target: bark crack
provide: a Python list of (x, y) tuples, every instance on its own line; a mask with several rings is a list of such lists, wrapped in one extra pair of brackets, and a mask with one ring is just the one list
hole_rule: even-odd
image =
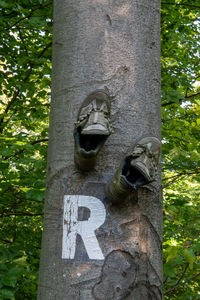
[(148, 217), (144, 214), (142, 214), (142, 217), (149, 226), (152, 232), (155, 234), (156, 240), (161, 250), (162, 250), (162, 242), (158, 233), (155, 228), (150, 221)]
[(114, 250), (107, 256), (102, 267), (100, 281), (93, 286), (92, 293), (95, 300), (109, 300), (113, 299), (118, 300), (124, 299), (126, 296), (130, 294), (134, 286), (138, 269), (137, 256), (134, 257), (128, 252), (120, 250)]

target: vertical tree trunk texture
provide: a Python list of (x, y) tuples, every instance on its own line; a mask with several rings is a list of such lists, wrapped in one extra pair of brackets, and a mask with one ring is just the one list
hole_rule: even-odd
[[(160, 171), (157, 182), (141, 188), (133, 194), (132, 201), (122, 199), (118, 205), (112, 205), (105, 199), (104, 190), (105, 185), (112, 177), (124, 156), (137, 139), (145, 135), (160, 137), (160, 53), (159, 36), (160, 0), (55, 0), (54, 7), (53, 70), (52, 97), (50, 120), (50, 135), (48, 157), (47, 185), (44, 224), (38, 292), (38, 300), (69, 300), (73, 299), (90, 300), (132, 299), (137, 300), (162, 299), (162, 199)], [(111, 119), (114, 131), (100, 151), (94, 171), (82, 173), (74, 166), (74, 147), (73, 130), (79, 108), (83, 100), (93, 91), (106, 88), (112, 97), (111, 108)], [(63, 213), (63, 203), (64, 195), (82, 195), (95, 197), (101, 200), (106, 210), (106, 218), (104, 224), (94, 232), (105, 259), (90, 259), (81, 238), (77, 234), (75, 259), (62, 259)], [(79, 220), (87, 220), (83, 215), (88, 213), (80, 213)]]

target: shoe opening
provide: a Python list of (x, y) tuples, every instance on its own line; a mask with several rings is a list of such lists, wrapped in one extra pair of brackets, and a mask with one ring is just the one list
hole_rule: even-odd
[(147, 184), (148, 182), (146, 178), (144, 176), (140, 171), (141, 170), (136, 169), (135, 167), (131, 166), (131, 161), (132, 157), (130, 156), (126, 158), (125, 161), (124, 165), (122, 169), (122, 174), (126, 179), (129, 184), (135, 187)]
[(85, 135), (81, 134), (81, 127), (80, 125), (77, 129), (77, 134), (79, 143), (81, 148), (88, 152), (90, 151), (94, 151), (98, 149), (100, 145), (104, 142), (107, 137), (107, 135)]

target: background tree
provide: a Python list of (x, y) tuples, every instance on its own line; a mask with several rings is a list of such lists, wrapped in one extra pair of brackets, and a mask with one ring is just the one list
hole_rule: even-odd
[(45, 186), (46, 152), (48, 132), (48, 120), (50, 95), (51, 47), (52, 1), (7, 1), (0, 1), (0, 82), (1, 86), (0, 93), (0, 168), (1, 191), (0, 212), (0, 299), (32, 299), (36, 298), (37, 279), (40, 250), (44, 194)]
[[(1, 171), (0, 232), (0, 299), (36, 299), (37, 274), (40, 251), (40, 242), (42, 227), (43, 203), (45, 184), (48, 117), (49, 111), (52, 23), (51, 18), (52, 2), (44, 1), (8, 1), (0, 1), (0, 79), (1, 85), (0, 106), (1, 120), (0, 167)], [(166, 299), (199, 299), (199, 199), (200, 181), (199, 170), (199, 101), (199, 58), (198, 54), (199, 42), (199, 1), (170, 1), (162, 4), (162, 69), (163, 115), (162, 119), (163, 133), (163, 155), (164, 225), (164, 275)]]
[(197, 299), (200, 297), (199, 290), (200, 266), (199, 262), (200, 246), (199, 242), (200, 224), (199, 196), (200, 194), (200, 134), (199, 128), (200, 120), (200, 92), (199, 43), (199, 25), (200, 9), (198, 1), (170, 1), (162, 4), (162, 122), (163, 162), (164, 213), (164, 273), (165, 291), (166, 299)]

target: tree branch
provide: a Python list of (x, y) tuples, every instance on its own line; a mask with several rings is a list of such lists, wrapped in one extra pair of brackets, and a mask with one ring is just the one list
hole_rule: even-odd
[[(13, 97), (10, 102), (9, 101), (4, 112), (6, 115), (8, 111), (13, 102), (15, 101), (19, 94), (20, 90), (18, 89), (17, 88), (16, 92), (15, 92)], [(4, 117), (0, 119), (0, 124), (4, 121)]]
[(168, 177), (163, 178), (163, 181), (174, 178), (175, 177), (185, 175), (191, 175), (196, 174), (200, 172), (200, 169), (198, 169), (192, 172), (183, 172), (176, 175), (175, 175)]
[(168, 186), (169, 186), (175, 182), (179, 177), (183, 176), (183, 174), (180, 174), (173, 177), (175, 178), (163, 186), (163, 189), (167, 187)]
[(184, 246), (188, 248), (194, 241), (199, 235), (200, 233), (200, 228), (189, 242), (185, 244), (186, 245)]
[[(22, 148), (20, 149), (13, 154), (5, 157), (5, 159), (10, 159), (8, 158), (14, 157), (19, 154), (23, 153), (25, 150), (25, 148)], [(48, 140), (48, 138), (43, 138), (45, 139), (40, 139), (30, 142), (31, 145), (34, 145), (40, 143), (47, 142)]]
[(34, 145), (35, 145), (35, 144), (48, 141), (48, 138), (43, 138), (45, 139), (41, 139), (33, 141), (29, 144)]
[(15, 213), (9, 213), (1, 215), (0, 217), (4, 217), (15, 216), (43, 216), (43, 213), (37, 213), (35, 214), (23, 212), (17, 212)]
[(39, 53), (38, 58), (41, 58), (42, 56), (46, 51), (46, 50), (50, 48), (52, 44), (52, 40), (50, 43), (48, 43), (46, 47)]
[(5, 239), (0, 239), (1, 242), (6, 243), (12, 244), (12, 241)]
[(171, 294), (171, 292), (175, 290), (180, 286), (184, 285), (186, 283), (191, 281), (197, 277), (200, 276), (200, 272), (198, 273), (187, 280), (186, 280), (183, 282), (181, 282), (175, 286), (171, 289), (166, 291), (165, 295), (166, 293), (166, 295)]
[(171, 294), (171, 292), (175, 289), (176, 289), (177, 286), (179, 286), (179, 284), (184, 276), (189, 266), (189, 263), (187, 263), (180, 277), (177, 282), (171, 290), (167, 291), (167, 293)]
[(18, 32), (19, 30), (19, 35), (24, 46), (25, 52), (26, 52), (26, 56), (29, 57), (28, 49), (27, 48), (22, 34), (21, 30), (19, 26), (17, 26)]
[[(183, 99), (179, 99), (179, 101), (178, 99), (179, 103), (172, 101), (170, 101), (166, 103), (161, 104), (162, 108), (163, 107), (173, 104), (181, 104), (183, 101)], [(186, 94), (184, 98), (186, 99), (193, 98), (199, 95), (200, 95), (200, 92), (190, 95), (188, 95)]]
[[(161, 104), (162, 107), (166, 107), (166, 106), (174, 104), (178, 104), (178, 103), (173, 101), (169, 101), (169, 102)], [(182, 99), (179, 99), (179, 103), (180, 101)]]
[(187, 6), (193, 8), (200, 8), (200, 6), (187, 3), (175, 3), (165, 2), (161, 2), (161, 6), (162, 4), (167, 5), (184, 6)]
[(169, 179), (174, 179), (164, 185), (163, 188), (164, 188), (172, 184), (179, 178), (182, 176), (189, 175), (194, 175), (200, 173), (200, 169), (198, 169), (192, 172), (186, 172), (180, 173), (176, 175), (169, 177), (163, 178), (162, 182), (163, 181), (165, 181)]
[(189, 95), (185, 96), (186, 99), (196, 97), (198, 95), (200, 95), (200, 92), (197, 93), (192, 95)]
[(14, 23), (8, 27), (3, 29), (4, 30), (0, 30), (0, 32), (7, 31), (9, 30), (18, 24), (22, 21), (26, 19), (29, 19), (33, 14), (36, 10), (41, 9), (48, 6), (52, 4), (53, 3), (52, 1), (43, 5), (40, 5), (33, 9), (31, 11), (28, 15), (21, 18)]

